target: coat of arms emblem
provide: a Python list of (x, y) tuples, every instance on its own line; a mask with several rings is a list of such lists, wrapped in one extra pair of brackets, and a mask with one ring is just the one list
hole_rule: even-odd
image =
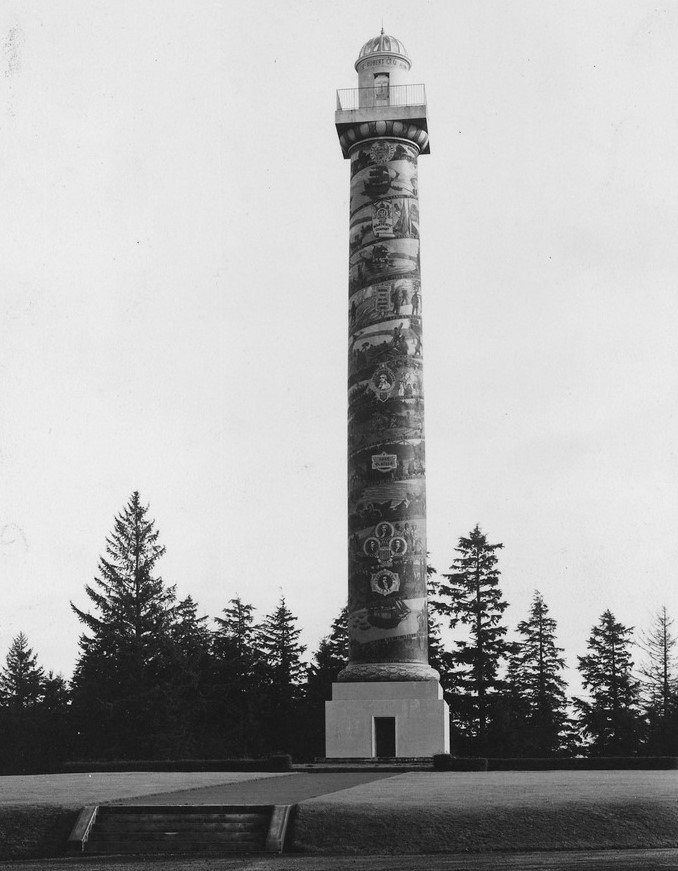
[(379, 201), (373, 204), (372, 225), (373, 232), (376, 237), (387, 238), (394, 238), (394, 213), (393, 204), (388, 201)]
[(370, 149), (370, 155), (375, 164), (382, 165), (386, 163), (392, 159), (395, 153), (395, 145), (387, 142), (375, 142)]

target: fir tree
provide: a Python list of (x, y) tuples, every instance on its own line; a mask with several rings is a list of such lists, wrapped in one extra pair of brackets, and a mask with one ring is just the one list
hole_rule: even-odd
[(255, 653), (255, 638), (254, 609), (251, 604), (243, 602), (241, 597), (237, 596), (230, 600), (228, 607), (223, 609), (224, 617), (215, 618), (217, 629), (215, 636), (215, 643), (225, 650), (229, 650), (232, 655), (242, 660), (246, 660)]
[(257, 755), (268, 751), (261, 723), (265, 719), (264, 674), (264, 663), (258, 644), (258, 636), (254, 618), (254, 607), (236, 595), (222, 611), (223, 617), (215, 618), (217, 628), (213, 635), (212, 653), (213, 657), (212, 699), (213, 723), (213, 734), (232, 755)]
[(337, 681), (338, 674), (347, 664), (349, 652), (348, 613), (346, 605), (331, 624), (330, 633), (321, 639), (310, 664), (307, 668), (303, 703), (302, 730), (305, 734), (306, 756), (312, 758), (324, 755), (325, 703), (332, 698), (332, 684)]
[(39, 773), (50, 772), (64, 760), (69, 746), (68, 691), (66, 683), (60, 675), (55, 677), (50, 671), (46, 676), (24, 633), (19, 633), (12, 642), (0, 677), (0, 773)]
[(43, 687), (42, 703), (46, 711), (62, 711), (68, 704), (70, 700), (70, 690), (67, 682), (61, 674), (56, 675), (50, 670), (44, 679)]
[(602, 615), (598, 624), (593, 627), (587, 645), (589, 652), (586, 656), (578, 657), (583, 686), (589, 693), (589, 699), (575, 699), (575, 706), (579, 712), (581, 729), (593, 755), (611, 756), (635, 754), (638, 749), (642, 723), (638, 706), (639, 698), (639, 684), (632, 674), (633, 663), (630, 651), (632, 628), (628, 628), (617, 622), (610, 611), (606, 610)]
[(167, 643), (168, 664), (164, 671), (164, 687), (166, 695), (168, 716), (166, 734), (162, 736), (162, 746), (158, 750), (168, 756), (180, 756), (201, 755), (206, 736), (209, 732), (208, 714), (210, 695), (208, 683), (211, 665), (211, 634), (206, 625), (208, 617), (198, 615), (198, 607), (189, 595), (173, 608)]
[(264, 694), (266, 701), (266, 713), (264, 717), (267, 744), (271, 752), (292, 752), (297, 755), (301, 748), (301, 733), (298, 722), (300, 715), (301, 683), (304, 667), (301, 657), (306, 647), (299, 642), (301, 631), (296, 625), (297, 619), (287, 606), (283, 595), (275, 611), (267, 615), (257, 632), (257, 644), (264, 661)]
[(267, 669), (269, 682), (285, 694), (296, 695), (304, 668), (301, 657), (306, 648), (298, 642), (301, 631), (296, 625), (297, 619), (289, 609), (283, 596), (275, 610), (267, 616), (257, 630), (258, 646), (262, 653)]
[(113, 531), (106, 541), (106, 556), (100, 558), (98, 577), (84, 589), (93, 607), (92, 613), (70, 605), (87, 632), (80, 637), (80, 653), (73, 680), (74, 703), (83, 736), (83, 753), (144, 757), (155, 755), (167, 723), (168, 705), (172, 704), (167, 694), (167, 674), (171, 666), (172, 626), (175, 619), (175, 587), (166, 587), (161, 577), (156, 575), (156, 565), (166, 549), (158, 543), (159, 534), (152, 519), (147, 516), (148, 507), (142, 505), (138, 491), (134, 492), (122, 512), (115, 518)]
[(45, 678), (43, 669), (38, 665), (37, 656), (29, 646), (27, 636), (21, 631), (13, 640), (7, 655), (5, 665), (0, 673), (0, 704), (15, 710), (24, 710), (35, 706), (44, 698)]
[(498, 699), (494, 710), (493, 739), (498, 745), (502, 755), (508, 757), (520, 757), (538, 755), (533, 752), (528, 723), (530, 719), (530, 705), (526, 697), (520, 671), (519, 655), (520, 647), (519, 643), (507, 644), (508, 662), (504, 691)]
[(457, 675), (455, 668), (454, 656), (446, 647), (442, 637), (442, 627), (437, 615), (440, 613), (438, 597), (440, 593), (440, 582), (435, 568), (427, 562), (427, 598), (428, 656), (429, 664), (440, 673), (440, 683), (444, 693), (445, 700), (450, 704), (456, 685), (455, 679)]
[(678, 753), (678, 665), (675, 652), (677, 641), (672, 629), (673, 622), (665, 606), (656, 614), (648, 632), (640, 634), (640, 647), (645, 653), (645, 660), (639, 670), (641, 676), (642, 698), (648, 724), (646, 751), (653, 755), (674, 755)]
[(565, 689), (566, 684), (562, 676), (566, 661), (561, 656), (563, 649), (556, 646), (556, 621), (549, 616), (548, 609), (540, 593), (535, 591), (528, 619), (520, 622), (517, 628), (521, 637), (509, 668), (509, 680), (515, 704), (518, 708), (521, 723), (522, 745), (521, 752), (526, 755), (539, 756), (552, 756), (562, 748), (563, 738), (568, 722)]
[(458, 554), (451, 567), (451, 572), (443, 575), (434, 607), (438, 613), (448, 618), (450, 626), (455, 629), (460, 623), (467, 628), (469, 639), (457, 641), (453, 659), (456, 669), (452, 716), (463, 748), (464, 740), (470, 738), (470, 750), (477, 753), (486, 753), (492, 750), (487, 743), (488, 720), (503, 688), (499, 675), (500, 667), (506, 655), (507, 645), (505, 640), (506, 628), (501, 622), (503, 613), (508, 605), (503, 601), (499, 583), (496, 551), (502, 548), (503, 544), (491, 544), (477, 525), (467, 537), (460, 538), (456, 550)]
[(94, 614), (81, 610), (71, 603), (72, 609), (92, 635), (83, 637), (83, 645), (86, 650), (92, 640), (107, 641), (115, 649), (127, 644), (139, 663), (144, 662), (144, 645), (168, 628), (175, 597), (174, 588), (166, 588), (160, 577), (153, 577), (156, 563), (165, 554), (165, 548), (158, 544), (159, 533), (154, 527), (154, 521), (147, 517), (148, 506), (141, 505), (139, 493), (135, 491), (124, 510), (115, 518), (113, 533), (106, 540), (106, 557), (101, 557), (99, 563), (99, 577), (95, 578), (95, 586), (85, 585), (86, 593), (98, 612)]
[(339, 673), (347, 664), (349, 652), (348, 617), (347, 607), (345, 605), (331, 625), (330, 633), (320, 640), (318, 650), (314, 653), (312, 662), (307, 671), (306, 684), (306, 696), (324, 700), (331, 699), (331, 686), (337, 679)]

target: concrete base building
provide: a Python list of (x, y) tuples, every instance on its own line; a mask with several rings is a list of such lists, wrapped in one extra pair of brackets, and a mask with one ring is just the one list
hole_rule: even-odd
[(349, 663), (339, 676), (326, 711), (326, 755), (331, 758), (425, 756), (449, 750), (448, 713), (436, 672), (428, 663), (427, 576), (422, 316), (419, 240), (418, 157), (429, 152), (424, 85), (409, 83), (410, 60), (401, 41), (382, 33), (364, 45), (355, 64), (359, 87), (337, 93), (336, 125), (343, 154), (350, 162), (348, 415)]
[(449, 749), (449, 716), (447, 705), (442, 698), (442, 690), (437, 680), (413, 682), (390, 682), (338, 683), (333, 686), (333, 700), (326, 703), (326, 755), (330, 758), (419, 757), (445, 752)]

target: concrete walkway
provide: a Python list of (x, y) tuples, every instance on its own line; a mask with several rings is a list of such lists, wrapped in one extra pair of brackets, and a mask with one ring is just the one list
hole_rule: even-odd
[(286, 804), (294, 804), (397, 775), (397, 772), (385, 773), (371, 772), (321, 773), (290, 773), (273, 777), (263, 774), (257, 779), (192, 788), (179, 791), (175, 790), (144, 796), (138, 799), (128, 797), (108, 803), (128, 805), (140, 804), (149, 805), (171, 805)]

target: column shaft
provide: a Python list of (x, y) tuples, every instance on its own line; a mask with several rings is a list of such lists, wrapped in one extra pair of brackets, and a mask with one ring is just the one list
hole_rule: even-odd
[(419, 145), (407, 139), (386, 136), (360, 142), (351, 148), (348, 403), (349, 614), (350, 662), (338, 679), (346, 681), (436, 679), (437, 673), (428, 666), (428, 633), (426, 609), (426, 513), (422, 327), (417, 170)]

